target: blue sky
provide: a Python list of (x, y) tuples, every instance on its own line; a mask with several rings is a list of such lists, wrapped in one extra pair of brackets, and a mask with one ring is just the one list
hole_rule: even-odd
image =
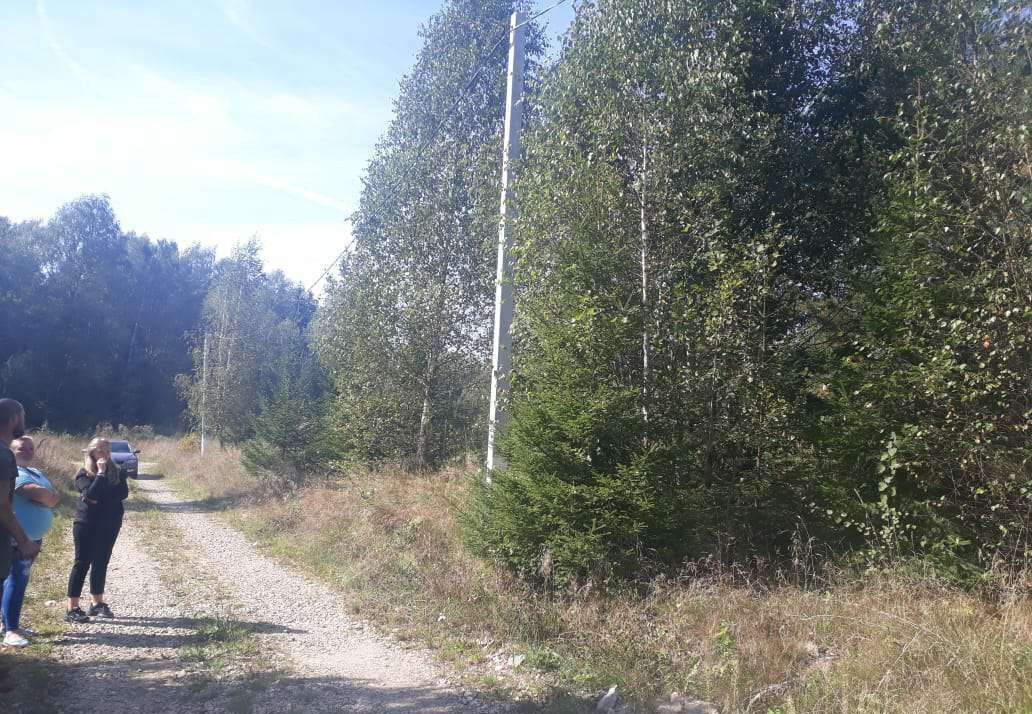
[[(363, 169), (375, 142), (388, 123), (398, 80), (410, 67), (419, 48), (418, 28), (441, 4), (435, 0), (184, 0), (178, 3), (131, 0), (4, 0), (0, 5), (4, 47), (0, 61), (0, 215), (19, 220), (48, 217), (63, 203), (85, 193), (109, 193), (123, 228), (180, 242), (212, 245), (225, 255), (234, 242), (256, 234), (262, 239), (267, 266), (310, 284), (349, 240), (345, 219), (357, 202)], [(568, 3), (543, 17), (552, 35), (565, 29), (573, 15)], [(554, 0), (539, 0), (538, 8), (547, 8)]]

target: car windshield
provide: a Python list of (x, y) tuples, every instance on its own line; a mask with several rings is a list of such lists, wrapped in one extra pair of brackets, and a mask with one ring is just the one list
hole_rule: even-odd
[(112, 453), (126, 453), (130, 452), (129, 442), (124, 441), (110, 441), (110, 448)]

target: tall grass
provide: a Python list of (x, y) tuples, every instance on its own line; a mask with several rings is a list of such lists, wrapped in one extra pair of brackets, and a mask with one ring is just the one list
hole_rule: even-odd
[(282, 497), (273, 497), (269, 484), (257, 484), (241, 470), (234, 451), (215, 448), (204, 461), (165, 439), (144, 447), (197, 496), (224, 500), (229, 519), (276, 554), (348, 593), (352, 610), (403, 637), (425, 642), (497, 683), (496, 663), (507, 669), (514, 654), (524, 657), (515, 681), (542, 692), (553, 686), (595, 692), (614, 683), (639, 703), (653, 702), (674, 692), (690, 693), (718, 704), (723, 712), (1032, 712), (1032, 609), (1024, 576), (1009, 574), (990, 597), (899, 568), (888, 572), (839, 574), (815, 588), (788, 582), (753, 583), (722, 571), (653, 580), (619, 588), (584, 585), (553, 596), (532, 592), (505, 573), (469, 555), (457, 526), (473, 474), (449, 470), (425, 478), (393, 470), (356, 471)]

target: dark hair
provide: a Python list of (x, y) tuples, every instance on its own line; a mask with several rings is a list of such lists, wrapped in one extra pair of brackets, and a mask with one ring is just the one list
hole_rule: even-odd
[(19, 402), (10, 398), (2, 398), (0, 401), (0, 424), (4, 423), (17, 416), (24, 413), (24, 406)]

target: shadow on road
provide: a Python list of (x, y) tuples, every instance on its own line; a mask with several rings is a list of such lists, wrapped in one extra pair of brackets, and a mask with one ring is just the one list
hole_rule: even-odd
[(243, 500), (240, 496), (223, 496), (167, 503), (162, 503), (154, 501), (134, 500), (126, 501), (125, 505), (126, 511), (144, 511), (153, 510), (163, 513), (175, 514), (186, 513), (208, 513), (224, 511)]
[[(174, 503), (161, 503), (142, 498), (131, 498), (124, 502), (125, 511), (138, 512), (153, 510), (163, 513), (209, 513), (223, 511), (243, 501), (243, 495), (228, 494), (223, 496), (183, 501), (178, 501)], [(136, 479), (142, 481), (156, 481), (165, 478), (160, 474), (141, 474)]]
[[(89, 626), (70, 630), (52, 642), (56, 649), (80, 645), (94, 645), (130, 649), (176, 649), (199, 642), (198, 633), (207, 625), (213, 622), (213, 618), (168, 618), (122, 617), (114, 620), (103, 620), (103, 627), (137, 628), (137, 631), (94, 631)], [(256, 622), (219, 618), (220, 627), (237, 629), (248, 634), (302, 634), (306, 631), (266, 622)], [(147, 628), (152, 631), (139, 632), (139, 628)]]
[(165, 477), (161, 474), (153, 473), (140, 473), (136, 476), (136, 480), (146, 481), (159, 480)]

